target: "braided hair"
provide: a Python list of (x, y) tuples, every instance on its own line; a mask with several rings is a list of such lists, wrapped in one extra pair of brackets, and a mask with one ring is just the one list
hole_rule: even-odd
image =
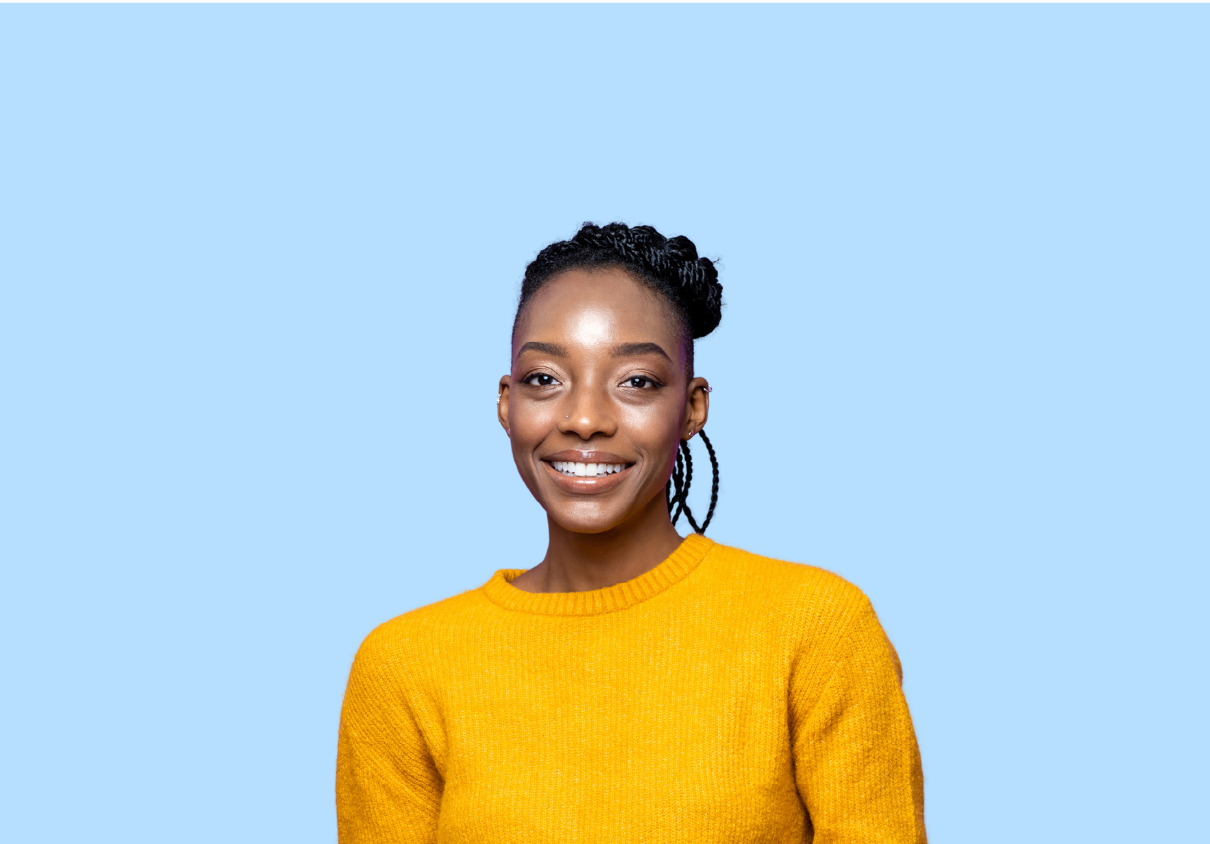
[[(647, 287), (662, 295), (671, 306), (685, 341), (687, 377), (693, 377), (693, 341), (711, 333), (721, 321), (722, 289), (714, 262), (698, 255), (695, 244), (685, 236), (667, 238), (650, 226), (629, 226), (616, 222), (601, 226), (586, 222), (570, 240), (556, 242), (544, 248), (526, 268), (513, 329), (514, 336), (527, 302), (548, 282), (563, 272), (574, 269), (622, 268)], [(710, 502), (706, 517), (699, 527), (686, 500), (692, 477), (692, 459), (687, 441), (680, 441), (674, 471), (665, 492), (673, 525), (683, 512), (695, 533), (704, 534), (714, 514), (718, 495), (718, 464), (715, 451), (703, 430), (701, 436), (711, 461), (713, 478)]]

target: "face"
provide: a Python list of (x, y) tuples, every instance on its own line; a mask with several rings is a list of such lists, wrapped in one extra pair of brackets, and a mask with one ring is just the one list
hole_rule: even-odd
[(527, 304), (513, 339), (511, 373), (500, 380), (499, 419), (509, 436), (516, 465), (527, 487), (557, 525), (577, 533), (603, 533), (649, 515), (654, 507), (666, 512), (663, 489), (673, 469), (677, 445), (703, 428), (709, 407), (704, 378), (687, 379), (685, 344), (669, 304), (622, 269), (570, 270), (547, 282)]

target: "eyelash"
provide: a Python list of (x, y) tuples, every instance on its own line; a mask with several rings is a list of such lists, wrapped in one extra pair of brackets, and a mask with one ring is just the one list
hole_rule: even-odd
[[(522, 383), (540, 387), (554, 386), (558, 384), (558, 380), (548, 373), (537, 372), (527, 376), (522, 381)], [(548, 384), (531, 384), (532, 380), (543, 377), (550, 378), (552, 383)]]
[[(527, 376), (522, 380), (522, 383), (538, 387), (543, 387), (556, 386), (559, 382), (551, 374), (538, 372)], [(651, 385), (650, 389), (659, 389), (665, 385), (648, 376), (640, 375), (636, 375), (628, 378), (622, 382), (622, 386), (627, 386), (633, 389), (643, 390), (649, 388), (645, 387), (636, 387), (628, 383), (634, 381), (643, 381), (647, 384)], [(545, 384), (537, 384), (531, 383), (535, 380), (543, 377), (551, 379), (551, 383)]]

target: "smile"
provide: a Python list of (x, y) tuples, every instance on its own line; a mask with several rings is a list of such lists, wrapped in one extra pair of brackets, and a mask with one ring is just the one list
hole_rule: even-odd
[(550, 465), (557, 471), (566, 476), (587, 477), (601, 477), (620, 472), (627, 468), (627, 464), (621, 463), (587, 463), (564, 461), (552, 461)]

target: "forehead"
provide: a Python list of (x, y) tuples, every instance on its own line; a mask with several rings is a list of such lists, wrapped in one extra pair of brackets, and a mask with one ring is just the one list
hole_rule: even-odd
[(555, 341), (574, 347), (637, 342), (656, 342), (676, 359), (677, 351), (683, 356), (682, 341), (673, 309), (663, 296), (647, 287), (621, 268), (609, 267), (597, 269), (573, 269), (560, 274), (546, 283), (526, 304), (514, 338), (514, 350), (529, 341)]

